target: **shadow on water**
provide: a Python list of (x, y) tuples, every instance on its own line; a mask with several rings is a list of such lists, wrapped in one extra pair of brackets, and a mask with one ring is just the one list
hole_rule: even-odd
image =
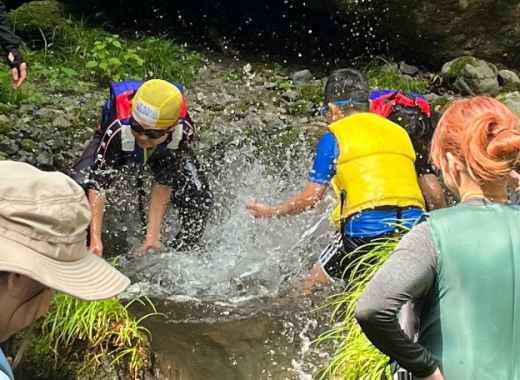
[[(316, 310), (323, 302), (325, 296), (323, 292), (312, 297), (304, 297), (298, 283), (316, 260), (321, 249), (326, 245), (331, 234), (326, 214), (332, 202), (326, 201), (318, 208), (293, 218), (266, 220), (256, 220), (247, 214), (245, 204), (252, 196), (271, 204), (280, 201), (301, 188), (307, 173), (311, 156), (305, 141), (295, 141), (292, 145), (269, 151), (258, 149), (254, 140), (245, 137), (239, 142), (228, 145), (228, 149), (210, 157), (204, 154), (204, 161), (213, 163), (210, 178), (216, 201), (215, 210), (204, 236), (205, 245), (199, 251), (185, 252), (158, 252), (139, 258), (128, 256), (120, 260), (120, 267), (134, 280), (126, 296), (145, 295), (153, 299), (159, 311), (166, 314), (167, 318), (152, 318), (146, 323), (153, 336), (153, 346), (161, 379), (201, 380), (206, 379), (313, 379), (327, 355), (309, 344), (328, 324), (326, 312)], [(174, 235), (176, 231), (175, 211), (167, 215), (166, 234)]]

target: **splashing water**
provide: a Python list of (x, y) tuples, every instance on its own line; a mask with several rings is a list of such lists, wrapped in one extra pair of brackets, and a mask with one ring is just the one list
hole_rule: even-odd
[[(209, 222), (204, 237), (205, 245), (200, 250), (188, 252), (165, 252), (149, 255), (123, 263), (123, 269), (138, 281), (129, 291), (162, 299), (216, 301), (232, 305), (250, 302), (262, 297), (272, 297), (289, 288), (293, 279), (306, 273), (329, 238), (327, 214), (326, 209), (330, 202), (325, 202), (317, 209), (296, 217), (265, 220), (255, 219), (248, 214), (245, 206), (248, 200), (255, 197), (272, 205), (281, 201), (302, 188), (306, 178), (311, 155), (306, 145), (296, 142), (286, 150), (285, 157), (271, 156), (272, 159), (281, 159), (276, 163), (249, 143), (243, 141), (224, 153), (221, 162), (214, 162), (210, 179), (216, 202), (214, 215)], [(167, 233), (174, 235), (176, 228), (174, 211), (167, 215)]]

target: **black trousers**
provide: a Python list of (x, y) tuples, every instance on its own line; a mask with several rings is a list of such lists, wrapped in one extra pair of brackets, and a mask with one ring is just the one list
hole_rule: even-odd
[[(178, 212), (180, 229), (175, 238), (164, 242), (169, 248), (177, 250), (189, 250), (194, 248), (200, 243), (214, 203), (212, 194), (204, 171), (191, 149), (185, 148), (176, 152), (174, 169), (165, 176), (163, 171), (159, 183), (170, 183), (173, 190), (171, 198), (172, 205)], [(147, 225), (147, 217), (146, 212), (148, 196), (144, 183), (144, 166), (133, 163), (119, 164), (110, 170), (105, 171), (98, 171), (94, 174), (98, 147), (100, 143), (100, 136), (95, 136), (88, 145), (80, 158), (69, 174), (77, 182), (84, 187), (85, 191), (90, 188), (99, 186), (103, 188), (110, 187), (112, 182), (117, 180), (121, 175), (120, 171), (127, 171), (129, 175), (137, 175), (136, 181), (140, 214), (143, 226)], [(161, 170), (161, 160), (151, 165), (152, 172)], [(118, 251), (124, 247), (119, 247)]]

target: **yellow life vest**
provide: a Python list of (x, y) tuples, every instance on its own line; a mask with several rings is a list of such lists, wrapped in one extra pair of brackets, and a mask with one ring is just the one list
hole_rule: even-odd
[[(332, 221), (339, 227), (340, 221), (359, 211), (382, 206), (408, 207), (413, 206), (425, 209), (425, 203), (418, 182), (414, 164), (415, 160), (415, 152), (410, 139), (405, 129), (385, 118), (372, 113), (357, 113), (330, 124), (329, 128), (336, 138), (339, 149), (339, 156), (336, 163), (336, 173), (332, 180), (332, 185), (338, 196), (338, 204), (331, 216)], [(343, 193), (343, 208), (341, 211), (341, 197)]]

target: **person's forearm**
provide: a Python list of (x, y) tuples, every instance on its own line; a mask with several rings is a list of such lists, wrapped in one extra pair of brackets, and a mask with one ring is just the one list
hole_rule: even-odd
[(419, 184), (425, 200), (428, 210), (432, 210), (447, 207), (447, 203), (445, 194), (443, 189), (438, 179), (435, 175), (431, 174), (425, 174), (420, 176), (419, 177)]
[(169, 203), (172, 190), (170, 187), (162, 185), (156, 183), (152, 187), (149, 215), (147, 234), (147, 239), (155, 240), (159, 240), (162, 222), (167, 209)]
[(91, 239), (101, 240), (103, 220), (105, 201), (104, 197), (95, 189), (88, 189), (88, 198), (91, 210), (92, 217), (90, 227), (90, 233)]
[(273, 207), (274, 216), (279, 216), (296, 215), (301, 213), (308, 209), (312, 208), (323, 198), (326, 187), (321, 185), (313, 184), (308, 184), (301, 193), (299, 193), (282, 203)]
[(416, 376), (427, 377), (435, 371), (438, 365), (426, 348), (415, 342), (405, 334), (399, 322), (398, 316), (403, 307), (407, 302), (421, 299), (425, 302), (432, 301), (426, 298), (435, 280), (436, 266), (436, 256), (435, 249), (428, 225), (421, 223), (404, 236), (398, 247), (368, 285), (357, 304), (356, 317), (365, 334), (375, 346), (387, 355), (393, 358), (403, 367), (413, 372)]
[(316, 197), (310, 196), (305, 198), (296, 196), (283, 203), (272, 207), (275, 216), (279, 216), (296, 215), (301, 213), (308, 209), (313, 208), (317, 203), (320, 199)]

